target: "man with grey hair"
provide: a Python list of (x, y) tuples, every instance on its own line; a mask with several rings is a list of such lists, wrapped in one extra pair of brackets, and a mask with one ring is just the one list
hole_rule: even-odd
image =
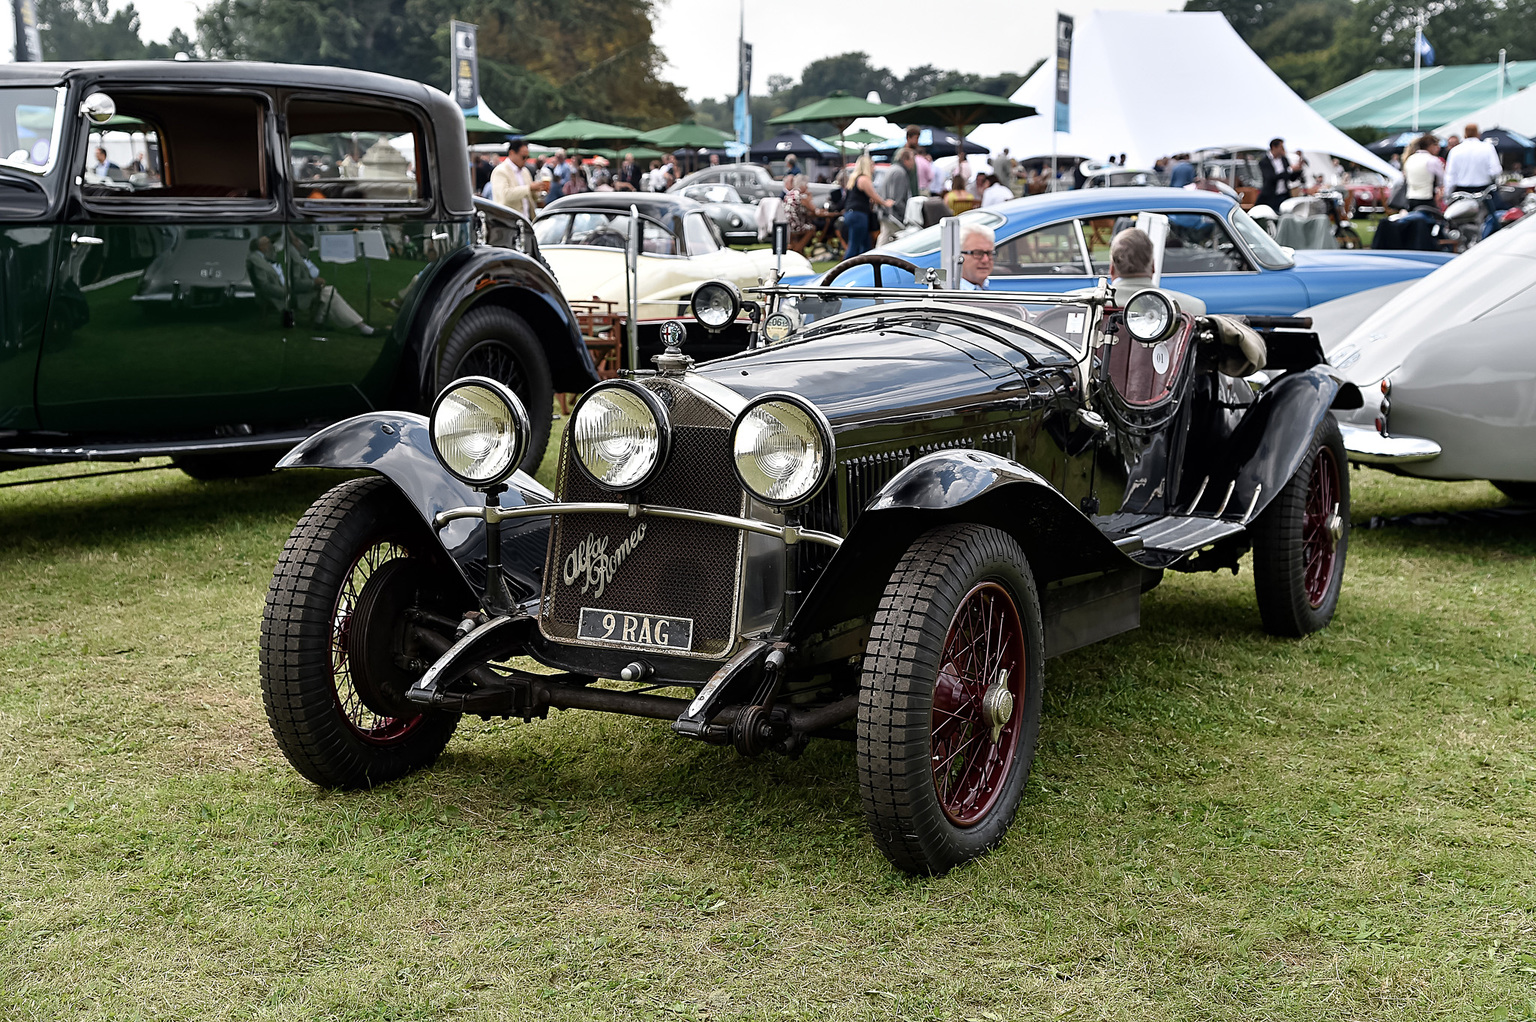
[(879, 188), (882, 197), (891, 200), (891, 204), (879, 211), (881, 225), (877, 245), (882, 246), (895, 240), (898, 231), (905, 227), (905, 212), (907, 200), (911, 196), (916, 175), (915, 156), (913, 149), (905, 147), (898, 151)]
[(959, 290), (986, 290), (988, 278), (994, 267), (996, 246), (994, 233), (991, 228), (980, 224), (965, 224), (961, 232), (961, 257)]
[[(1154, 263), (1153, 245), (1149, 236), (1138, 228), (1129, 228), (1115, 235), (1110, 248), (1110, 273), (1118, 301), (1123, 303), (1139, 290), (1153, 287)], [(1206, 307), (1203, 301), (1191, 295), (1165, 288), (1158, 288), (1172, 297), (1177, 303), (1181, 311), (1197, 316), (1205, 315)]]

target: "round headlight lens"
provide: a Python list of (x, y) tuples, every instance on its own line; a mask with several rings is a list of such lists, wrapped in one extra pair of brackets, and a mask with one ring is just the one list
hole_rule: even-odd
[(667, 432), (660, 403), (649, 393), (625, 384), (613, 384), (595, 388), (586, 394), (573, 412), (571, 426), (573, 441), (579, 463), (593, 480), (604, 487), (621, 490), (637, 487), (648, 481), (660, 467), (665, 454)]
[(724, 282), (715, 281), (706, 283), (697, 288), (692, 299), (692, 313), (699, 322), (711, 330), (721, 329), (733, 321), (740, 310), (741, 300), (739, 292), (732, 286)]
[(778, 396), (767, 396), (751, 404), (739, 417), (732, 433), (734, 463), (739, 479), (747, 490), (766, 503), (783, 506), (801, 503), (815, 494), (829, 475), (833, 454), (831, 431), (824, 416), (796, 400)]
[(436, 400), (431, 414), (430, 431), (431, 442), (439, 460), (451, 474), (474, 487), (498, 484), (512, 474), (520, 463), (531, 429), (529, 416), (518, 397), (502, 383), (485, 377), (467, 377), (453, 382)]
[(1163, 340), (1171, 333), (1175, 323), (1176, 310), (1170, 298), (1156, 290), (1145, 289), (1134, 294), (1126, 304), (1124, 316), (1127, 327), (1133, 338), (1146, 343), (1153, 343)]

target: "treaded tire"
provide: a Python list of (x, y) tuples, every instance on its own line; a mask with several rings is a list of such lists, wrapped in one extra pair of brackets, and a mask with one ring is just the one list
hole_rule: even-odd
[(553, 409), (553, 383), (546, 356), (536, 336), (521, 317), (505, 308), (493, 305), (477, 305), (464, 314), (455, 327), (440, 356), (436, 392), (440, 392), (455, 379), (473, 375), (487, 376), (506, 384), (523, 402), (533, 424), (528, 449), (520, 466), (526, 473), (533, 474), (541, 464), (551, 433)]
[[(1299, 637), (1322, 629), (1332, 620), (1339, 596), (1348, 548), (1350, 503), (1348, 461), (1338, 424), (1332, 415), (1324, 415), (1314, 434), (1311, 448), (1298, 470), (1256, 520), (1252, 529), (1255, 589), (1263, 627), (1273, 635)], [(1335, 503), (1339, 518), (1337, 539), (1327, 531)]]
[(358, 577), (395, 562), (402, 555), (415, 559), (410, 545), (422, 543), (419, 532), (411, 529), (414, 513), (390, 482), (380, 476), (344, 481), (320, 497), (299, 520), (281, 554), (268, 591), (262, 623), (259, 660), (264, 706), (276, 741), (294, 768), (314, 783), (333, 788), (365, 788), (385, 783), (435, 761), (458, 725), (459, 715), (428, 712), (409, 717), (382, 717), (369, 710), (351, 676), (348, 642), (352, 611), (367, 583)]
[(1509, 498), (1512, 502), (1523, 504), (1536, 504), (1536, 482), (1526, 481), (1492, 480), (1492, 484)]
[(271, 473), (282, 452), (266, 451), (178, 455), (172, 457), (172, 463), (191, 478), (201, 481), (212, 481), (259, 476)]
[[(969, 524), (936, 528), (916, 539), (897, 564), (881, 598), (866, 651), (860, 687), (856, 753), (862, 802), (876, 844), (895, 866), (911, 874), (939, 874), (988, 852), (1002, 840), (1015, 816), (1034, 755), (1042, 706), (1043, 634), (1038, 595), (1024, 552), (1009, 535), (993, 528)], [(979, 712), (976, 683), (999, 678), (999, 668), (1010, 666), (1011, 707), (997, 742)], [(964, 622), (985, 620), (988, 635), (996, 612), (997, 658), (986, 655), (978, 666), (964, 652), (983, 648)], [(971, 738), (974, 755), (955, 760)]]

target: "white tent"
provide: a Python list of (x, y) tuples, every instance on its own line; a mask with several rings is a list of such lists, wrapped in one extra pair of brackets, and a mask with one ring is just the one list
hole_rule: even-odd
[(478, 117), (487, 122), (510, 131), (512, 126), (493, 111), (488, 105), (482, 96), (477, 96)]
[[(1070, 131), (1057, 134), (1055, 148), (1061, 153), (1086, 153), (1097, 159), (1126, 152), (1129, 166), (1149, 167), (1160, 157), (1217, 145), (1239, 148), (1266, 148), (1270, 137), (1284, 137), (1288, 149), (1327, 153), (1394, 176), (1392, 167), (1343, 134), (1288, 88), (1237, 35), (1223, 15), (1215, 12), (1142, 12), (1097, 10), (1076, 24), (1071, 64)], [(996, 154), (1008, 146), (1015, 160), (1051, 154), (1055, 83), (1054, 60), (1047, 60), (1010, 98), (1038, 109), (1040, 115), (1003, 124), (979, 126), (970, 136)]]
[(1432, 132), (1443, 139), (1452, 134), (1461, 135), (1467, 123), (1476, 123), (1483, 129), (1499, 127), (1529, 136), (1536, 132), (1536, 88), (1529, 88), (1507, 95), (1503, 98), (1468, 115), (1434, 128)]

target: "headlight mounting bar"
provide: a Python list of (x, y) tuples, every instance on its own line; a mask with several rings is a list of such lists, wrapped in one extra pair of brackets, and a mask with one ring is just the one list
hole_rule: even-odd
[(656, 505), (597, 502), (557, 502), (510, 508), (466, 506), (442, 511), (434, 516), (433, 523), (438, 530), (458, 519), (476, 518), (492, 523), (513, 519), (559, 514), (583, 513), (616, 514), (630, 517), (647, 516), (719, 525), (780, 539), (789, 547), (801, 542), (817, 543), (836, 549), (843, 543), (842, 538), (830, 533), (800, 528), (793, 525), (779, 526), (753, 519)]

